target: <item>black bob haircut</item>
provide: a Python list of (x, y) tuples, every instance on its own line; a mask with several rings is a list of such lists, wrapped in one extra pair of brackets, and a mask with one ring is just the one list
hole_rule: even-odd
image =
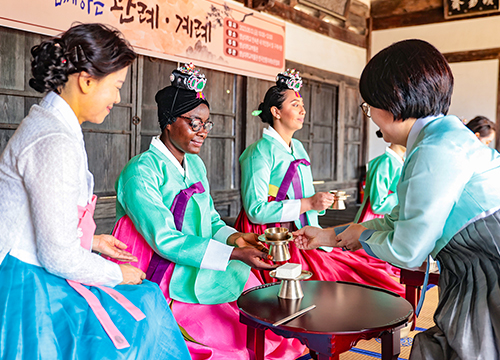
[(364, 69), (360, 79), (359, 87), (362, 98), (371, 106), (391, 112), (395, 120), (405, 120), (411, 118), (420, 118), (432, 115), (447, 114), (450, 105), (454, 82), (451, 70), (444, 56), (433, 46), (427, 42), (420, 40), (413, 39), (397, 42), (382, 50), (371, 59)]

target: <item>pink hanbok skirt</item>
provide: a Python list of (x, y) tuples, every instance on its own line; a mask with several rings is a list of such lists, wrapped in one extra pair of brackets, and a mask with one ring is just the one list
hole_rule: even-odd
[[(195, 304), (172, 300), (169, 295), (169, 285), (173, 272), (175, 264), (171, 263), (160, 283), (160, 288), (171, 306), (172, 313), (178, 324), (193, 341), (187, 339), (186, 343), (193, 360), (246, 360), (250, 358), (246, 345), (247, 327), (239, 322), (239, 312), (236, 301), (214, 305)], [(146, 272), (153, 254), (153, 250), (136, 230), (119, 222), (115, 227), (112, 235), (128, 245), (127, 251), (138, 257), (138, 263), (129, 263)], [(265, 359), (294, 359), (300, 356), (306, 348), (296, 339), (286, 339), (267, 330), (265, 345)], [(245, 290), (262, 284), (252, 272), (245, 286)]]

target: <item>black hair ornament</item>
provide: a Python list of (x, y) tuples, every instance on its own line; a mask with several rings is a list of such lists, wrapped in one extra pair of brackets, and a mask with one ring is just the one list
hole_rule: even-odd
[(201, 94), (206, 84), (207, 80), (204, 74), (194, 67), (193, 63), (190, 63), (178, 68), (174, 70), (170, 76), (171, 84), (176, 87), (194, 91)]

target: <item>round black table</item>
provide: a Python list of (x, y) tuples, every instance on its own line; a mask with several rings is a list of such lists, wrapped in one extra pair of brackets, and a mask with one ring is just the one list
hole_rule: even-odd
[[(382, 359), (397, 359), (400, 352), (400, 329), (413, 317), (413, 309), (410, 303), (395, 293), (380, 288), (347, 282), (305, 281), (301, 282), (304, 298), (293, 300), (278, 298), (279, 283), (266, 284), (246, 290), (237, 301), (240, 312), (240, 322), (247, 325), (247, 347), (256, 360), (264, 360), (264, 342), (265, 330), (270, 330), (279, 335), (288, 338), (297, 338), (310, 349), (317, 359), (338, 359), (340, 353), (348, 351), (361, 339), (367, 340), (378, 337), (382, 339)], [(273, 323), (311, 305), (316, 305), (316, 308), (282, 325), (273, 326)]]

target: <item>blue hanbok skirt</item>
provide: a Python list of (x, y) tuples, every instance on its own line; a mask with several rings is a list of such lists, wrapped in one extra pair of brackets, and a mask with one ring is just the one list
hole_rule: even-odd
[(142, 285), (118, 285), (114, 289), (120, 292), (146, 315), (145, 319), (137, 321), (127, 311), (105, 292), (95, 287), (86, 286), (99, 300), (120, 332), (124, 335), (131, 347), (118, 350), (106, 333), (85, 299), (79, 294), (62, 278), (51, 274), (41, 267), (25, 263), (8, 254), (0, 265), (0, 360), (19, 359), (41, 359), (60, 360), (79, 359), (85, 360), (122, 359), (191, 359), (180, 330), (158, 285), (145, 280)]

